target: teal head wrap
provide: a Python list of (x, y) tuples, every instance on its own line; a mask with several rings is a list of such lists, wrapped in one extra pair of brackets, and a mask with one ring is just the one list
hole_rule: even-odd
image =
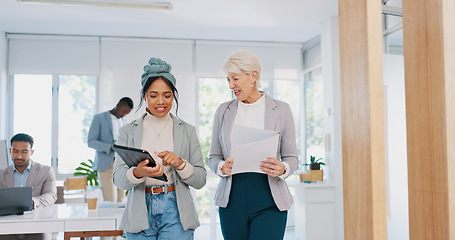
[(171, 67), (172, 66), (159, 58), (155, 58), (151, 57), (149, 61), (149, 65), (145, 65), (144, 68), (144, 74), (143, 72), (142, 77), (141, 84), (143, 88), (147, 81), (150, 77), (163, 77), (167, 79), (172, 83), (175, 88), (176, 84), (176, 80), (174, 76), (170, 73)]

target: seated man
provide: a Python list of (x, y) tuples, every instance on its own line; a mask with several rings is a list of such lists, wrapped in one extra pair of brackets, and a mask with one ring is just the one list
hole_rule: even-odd
[[(11, 138), (11, 144), (10, 153), (14, 164), (9, 166), (5, 169), (0, 171), (0, 188), (11, 187), (33, 187), (33, 195), (32, 199), (34, 208), (36, 208), (54, 204), (57, 198), (56, 178), (52, 167), (43, 165), (32, 161), (30, 157), (31, 157), (34, 151), (33, 146), (34, 141), (32, 137), (23, 133), (19, 133)], [(0, 239), (50, 239), (50, 234), (22, 234), (20, 235), (0, 235)]]

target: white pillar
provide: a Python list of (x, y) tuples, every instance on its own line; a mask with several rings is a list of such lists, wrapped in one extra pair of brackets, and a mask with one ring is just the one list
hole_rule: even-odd
[(330, 169), (327, 176), (327, 181), (336, 184), (336, 195), (335, 205), (336, 217), (336, 239), (344, 239), (343, 208), (343, 193), (342, 158), (341, 116), (341, 99), (340, 76), (340, 60), (339, 35), (338, 16), (333, 16), (321, 23), (322, 30), (321, 35), (321, 53), (322, 71), (324, 95), (324, 129), (326, 145), (326, 152), (325, 161), (328, 166), (324, 169)]

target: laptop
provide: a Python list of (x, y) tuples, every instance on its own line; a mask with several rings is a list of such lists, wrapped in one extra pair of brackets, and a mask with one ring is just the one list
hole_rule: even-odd
[(15, 187), (11, 188), (0, 188), (0, 216), (11, 215), (22, 215), (25, 211), (29, 211), (33, 210), (32, 195), (32, 187)]

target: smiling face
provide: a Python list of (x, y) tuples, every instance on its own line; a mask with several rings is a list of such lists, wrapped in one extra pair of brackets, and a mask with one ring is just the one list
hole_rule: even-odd
[(17, 170), (21, 172), (21, 173), (26, 169), (30, 162), (30, 158), (33, 153), (33, 150), (32, 150), (29, 142), (18, 141), (14, 141), (10, 149), (10, 153), (13, 161)]
[(245, 103), (254, 103), (257, 99), (258, 90), (254, 86), (257, 76), (257, 72), (252, 72), (251, 74), (247, 74), (242, 71), (239, 73), (228, 73), (227, 80), (230, 88), (234, 93), (238, 101), (241, 101)]
[(167, 115), (167, 113), (171, 110), (174, 97), (173, 93), (171, 89), (165, 82), (162, 78), (158, 78), (150, 85), (145, 94), (144, 99), (146, 101), (148, 109), (149, 109), (149, 113), (157, 117), (161, 118)]

